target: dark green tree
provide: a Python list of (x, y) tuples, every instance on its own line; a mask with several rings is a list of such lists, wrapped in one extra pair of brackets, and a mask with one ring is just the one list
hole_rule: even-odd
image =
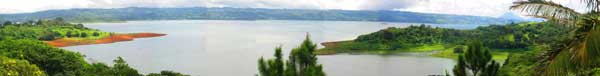
[(71, 31), (67, 31), (65, 35), (67, 36), (65, 37), (70, 37), (68, 38), (73, 37), (73, 33)]
[(115, 71), (115, 75), (120, 76), (140, 76), (142, 75), (138, 73), (138, 71), (128, 66), (128, 65), (125, 60), (121, 57), (117, 57), (117, 59), (112, 61), (116, 64), (113, 65), (113, 70)]
[(6, 26), (14, 24), (10, 21), (5, 21), (3, 24), (3, 26)]
[[(469, 74), (467, 73), (473, 73), (470, 75), (479, 76), (496, 76), (497, 72), (500, 67), (499, 63), (498, 63), (493, 60), (492, 61), (492, 56), (488, 50), (483, 46), (481, 42), (477, 41), (473, 41), (475, 42), (470, 43), (467, 50), (464, 54), (459, 56), (459, 60), (457, 66), (456, 64), (454, 71), (456, 76), (465, 76)], [(466, 72), (465, 71), (465, 70), (471, 70)]]
[(317, 58), (315, 54), (314, 55), (316, 48), (316, 44), (313, 44), (309, 37), (311, 36), (307, 35), (305, 40), (301, 43), (300, 47), (294, 48), (291, 53), (289, 57), (290, 60), (288, 62), (290, 63), (286, 65), (294, 65), (295, 67), (294, 71), (298, 72), (297, 73), (296, 76), (325, 76), (325, 74), (322, 69), (322, 65), (321, 64), (317, 64)]
[(86, 70), (92, 74), (103, 76), (108, 76), (115, 75), (114, 73), (114, 69), (113, 71), (112, 67), (105, 65), (107, 64), (101, 63), (92, 63), (91, 66), (92, 67), (87, 69), (89, 70)]
[(64, 23), (65, 22), (64, 18), (60, 17), (58, 17), (53, 20), (59, 23)]
[(100, 33), (96, 32), (93, 32), (92, 36), (97, 36), (95, 37), (100, 36)]
[(291, 53), (290, 52), (289, 60), (285, 61), (283, 61), (281, 51), (281, 47), (276, 48), (275, 51), (275, 59), (271, 59), (266, 61), (263, 58), (259, 59), (259, 76), (325, 76), (325, 74), (322, 69), (322, 65), (321, 64), (317, 64), (317, 59), (315, 54), (314, 53), (316, 49), (316, 44), (313, 44), (310, 40), (308, 34), (303, 42), (299, 47), (293, 49)]
[(160, 73), (151, 73), (146, 76), (190, 76), (188, 75), (182, 74), (177, 72), (169, 71), (163, 71), (165, 70), (161, 71)]
[(467, 51), (464, 53), (465, 57), (465, 61), (467, 64), (467, 68), (468, 68), (472, 71), (474, 75), (479, 75), (479, 74), (484, 67), (486, 67), (489, 62), (492, 61), (491, 56), (491, 55), (487, 49), (480, 43), (482, 42), (476, 41), (474, 42), (472, 42), (468, 47)]
[(458, 63), (454, 66), (453, 70), (454, 76), (467, 76), (467, 72), (465, 71), (467, 71), (466, 66), (463, 55), (459, 55)]
[(84, 38), (88, 36), (86, 32), (82, 32), (80, 35), (80, 37), (84, 37)]
[(60, 33), (54, 32), (48, 32), (50, 33), (43, 34), (39, 39), (39, 40), (43, 40), (48, 41), (53, 40), (60, 37)]
[(262, 58), (259, 59), (259, 72), (260, 76), (284, 76), (284, 62), (282, 58), (282, 53), (281, 47), (277, 47), (275, 50), (275, 55), (274, 53), (275, 59), (271, 59), (267, 61), (266, 61)]

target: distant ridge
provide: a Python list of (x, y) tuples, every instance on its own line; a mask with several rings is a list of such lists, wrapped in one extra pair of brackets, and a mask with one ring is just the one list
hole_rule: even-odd
[(24, 21), (40, 19), (52, 19), (58, 17), (62, 17), (66, 20), (72, 22), (106, 22), (117, 21), (140, 20), (317, 20), (340, 21), (370, 21), (393, 22), (425, 23), (446, 24), (502, 24), (515, 22), (515, 20), (499, 18), (478, 16), (457, 15), (443, 14), (420, 13), (401, 11), (364, 11), (342, 10), (319, 10), (297, 9), (270, 9), (248, 8), (208, 8), (200, 7), (178, 8), (153, 8), (132, 7), (128, 8), (96, 9), (78, 9), (56, 10), (52, 10), (29, 13), (9, 14), (0, 14), (0, 21)]

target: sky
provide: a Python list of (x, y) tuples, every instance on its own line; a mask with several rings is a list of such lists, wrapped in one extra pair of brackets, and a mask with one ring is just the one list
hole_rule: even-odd
[[(333, 9), (340, 10), (388, 10), (407, 11), (427, 13), (453, 14), (497, 17), (512, 10), (507, 9), (512, 5), (512, 2), (519, 0), (0, 0), (0, 13), (23, 13), (59, 9), (86, 8), (113, 8), (136, 7), (172, 8), (183, 7), (224, 7), (247, 8), (260, 8), (283, 9), (308, 9), (329, 10)], [(581, 4), (579, 0), (552, 0), (555, 2), (566, 5), (567, 7), (576, 8), (576, 10), (581, 12), (585, 11), (578, 8), (584, 8), (585, 6)]]

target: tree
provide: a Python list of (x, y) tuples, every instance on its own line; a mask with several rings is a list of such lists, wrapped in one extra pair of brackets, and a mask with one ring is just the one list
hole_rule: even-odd
[(281, 47), (277, 47), (275, 50), (275, 55), (274, 53), (275, 59), (271, 59), (267, 61), (266, 61), (262, 58), (259, 59), (259, 72), (260, 76), (284, 76), (284, 62), (282, 58)]
[(26, 60), (32, 64), (36, 65), (41, 69), (45, 71), (48, 75), (56, 76), (57, 75), (65, 75), (69, 76), (71, 75), (78, 76), (85, 75), (87, 72), (83, 71), (88, 64), (84, 61), (83, 56), (78, 53), (73, 52), (53, 47), (43, 42), (35, 40), (25, 39), (21, 40), (4, 40), (0, 41), (0, 55), (15, 59), (19, 59)]
[(101, 35), (97, 32), (93, 32), (92, 36), (96, 36), (96, 37)]
[(113, 65), (113, 68), (115, 75), (120, 76), (140, 76), (142, 75), (138, 73), (138, 71), (128, 66), (128, 65), (125, 60), (121, 57), (116, 57), (118, 58), (112, 61), (116, 64)]
[(308, 34), (303, 42), (299, 47), (293, 49), (291, 53), (290, 52), (289, 60), (285, 61), (283, 61), (281, 51), (281, 47), (276, 48), (274, 56), (275, 56), (275, 59), (271, 59), (267, 61), (266, 61), (262, 58), (259, 59), (259, 76), (325, 76), (325, 74), (322, 69), (322, 65), (321, 64), (317, 64), (317, 59), (315, 54), (314, 53), (316, 49), (316, 44), (313, 44), (310, 40)]
[(296, 76), (325, 76), (325, 74), (322, 69), (322, 65), (321, 64), (317, 64), (317, 59), (315, 53), (314, 55), (316, 48), (316, 44), (313, 44), (309, 37), (311, 36), (307, 35), (306, 38), (300, 46), (301, 47), (294, 48), (291, 53), (289, 57), (290, 60), (287, 62), (290, 62), (286, 65), (291, 65), (295, 66), (293, 71), (295, 71), (297, 72)]
[(491, 55), (487, 49), (483, 47), (483, 46), (480, 42), (477, 41), (473, 42), (469, 45), (467, 50), (464, 54), (465, 59), (465, 63), (467, 63), (467, 68), (468, 68), (472, 71), (474, 75), (479, 75), (479, 74), (485, 66), (486, 67), (489, 62), (492, 61), (491, 56)]
[(59, 23), (64, 23), (65, 21), (62, 17), (58, 17), (53, 20)]
[(71, 31), (67, 31), (66, 34), (66, 36), (70, 38), (71, 37), (73, 37), (73, 35)]
[(53, 40), (57, 38), (59, 38), (60, 34), (61, 33), (53, 32), (49, 32), (51, 33), (47, 33), (41, 36), (39, 39), (42, 40), (48, 41)]
[(559, 45), (553, 46), (555, 48), (547, 52), (545, 57), (544, 64), (538, 67), (543, 68), (542, 74), (548, 76), (562, 76), (569, 75), (569, 72), (578, 75), (584, 75), (585, 72), (581, 71), (588, 71), (594, 68), (600, 57), (600, 40), (598, 39), (600, 31), (597, 31), (600, 20), (600, 0), (582, 0), (580, 1), (586, 5), (589, 12), (583, 13), (576, 12), (572, 9), (550, 1), (544, 0), (530, 0), (526, 1), (519, 1), (515, 2), (513, 6), (509, 7), (513, 10), (516, 10), (531, 16), (540, 18), (544, 18), (557, 23), (576, 28), (573, 32), (575, 35), (573, 39), (569, 39), (566, 43), (563, 43)]
[[(470, 43), (467, 50), (463, 55), (459, 55), (459, 58), (458, 63), (453, 70), (455, 75), (458, 76), (467, 76), (469, 72), (470, 73), (475, 76), (496, 76), (497, 71), (500, 67), (499, 63), (495, 62), (496, 61), (492, 60), (492, 56), (488, 50), (478, 41), (473, 41), (475, 42)], [(468, 72), (465, 70), (469, 70)]]
[(84, 38), (88, 36), (86, 32), (82, 32), (80, 35), (80, 37), (83, 37)]
[(454, 66), (453, 71), (454, 75), (457, 76), (467, 76), (466, 67), (466, 66), (463, 55), (459, 55), (458, 58), (459, 58), (457, 62), (459, 62)]
[(0, 56), (0, 76), (45, 76), (46, 74), (35, 65), (34, 64), (30, 64), (29, 62), (25, 60), (21, 60), (13, 59), (2, 56)]
[(13, 23), (9, 21), (5, 21), (3, 24), (3, 26), (6, 26), (14, 24)]
[(169, 71), (163, 71), (165, 70), (161, 71), (160, 73), (151, 73), (146, 76), (188, 76), (190, 75), (185, 75), (177, 72)]
[(91, 69), (90, 67), (87, 71), (91, 73), (92, 74), (96, 75), (105, 76), (115, 75), (114, 72), (115, 72), (112, 68), (112, 67), (105, 65), (107, 64), (101, 63), (92, 63), (91, 65)]

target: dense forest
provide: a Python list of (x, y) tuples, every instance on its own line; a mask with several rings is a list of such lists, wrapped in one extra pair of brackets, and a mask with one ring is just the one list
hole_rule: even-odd
[[(62, 38), (87, 39), (91, 39), (105, 37), (110, 35), (113, 33), (100, 31), (99, 30), (87, 28), (80, 24), (76, 24), (66, 23), (61, 17), (53, 20), (42, 20), (23, 22), (4, 22), (0, 28), (0, 76), (47, 76), (45, 75), (53, 76), (143, 76), (135, 69), (130, 67), (123, 58), (119, 57), (114, 60), (114, 64), (112, 66), (102, 63), (89, 63), (84, 60), (84, 55), (74, 52), (54, 47), (47, 44), (44, 41), (52, 40)], [(170, 71), (161, 71), (163, 72), (147, 74), (149, 76), (184, 76), (184, 74)]]
[(488, 17), (459, 15), (439, 14), (420, 13), (400, 11), (388, 11), (384, 10), (378, 11), (362, 11), (340, 10), (320, 10), (298, 9), (269, 9), (247, 8), (205, 8), (201, 7), (179, 8), (150, 8), (132, 7), (130, 8), (98, 9), (80, 9), (58, 10), (53, 10), (30, 13), (14, 14), (0, 14), (0, 21), (6, 20), (9, 21), (24, 21), (38, 19), (49, 19), (59, 17), (64, 17), (66, 21), (73, 22), (113, 22), (135, 20), (322, 20), (345, 21), (372, 21), (395, 22), (424, 23), (455, 24), (501, 24), (513, 22), (520, 22), (521, 20)]

